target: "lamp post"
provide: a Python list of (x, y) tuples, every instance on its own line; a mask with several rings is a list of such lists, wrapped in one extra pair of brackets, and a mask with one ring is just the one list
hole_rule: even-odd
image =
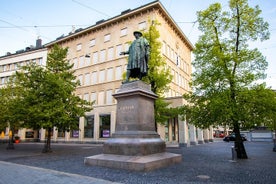
[(276, 152), (276, 120), (274, 120), (274, 144), (273, 151)]

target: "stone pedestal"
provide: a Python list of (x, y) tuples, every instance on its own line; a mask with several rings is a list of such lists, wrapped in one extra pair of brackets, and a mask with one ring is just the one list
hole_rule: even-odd
[(160, 137), (155, 130), (154, 115), (154, 102), (157, 97), (150, 89), (150, 86), (140, 81), (131, 82), (123, 84), (116, 94), (113, 95), (117, 102), (117, 112), (115, 133), (113, 133), (111, 138), (106, 141), (103, 146), (103, 154), (85, 158), (84, 162), (88, 165), (93, 165), (140, 171), (146, 171), (155, 169), (179, 162), (182, 160), (181, 155), (165, 152), (166, 147), (164, 142)]

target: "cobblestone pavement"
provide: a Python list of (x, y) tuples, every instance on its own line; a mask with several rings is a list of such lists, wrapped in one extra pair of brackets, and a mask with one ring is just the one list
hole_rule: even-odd
[[(0, 161), (0, 178), (0, 183), (35, 183), (33, 182), (24, 182), (24, 179), (44, 175), (44, 177), (36, 183), (80, 183), (78, 184), (94, 183), (115, 182), (129, 184), (169, 184), (192, 183), (237, 183), (274, 184), (276, 180), (276, 152), (272, 151), (273, 147), (273, 143), (261, 142), (245, 142), (245, 146), (249, 159), (232, 161), (231, 149), (233, 142), (228, 143), (220, 141), (196, 146), (177, 148), (167, 148), (167, 152), (182, 154), (182, 162), (168, 167), (148, 172), (136, 172), (109, 168), (83, 165), (84, 157), (95, 155), (102, 153), (102, 146), (99, 144), (52, 144), (53, 153), (41, 153), (43, 146), (41, 143), (20, 143), (15, 145), (15, 150), (6, 150), (6, 144), (0, 144)], [(19, 176), (14, 176), (13, 172), (18, 172), (22, 171)], [(26, 165), (31, 167), (21, 166)]]

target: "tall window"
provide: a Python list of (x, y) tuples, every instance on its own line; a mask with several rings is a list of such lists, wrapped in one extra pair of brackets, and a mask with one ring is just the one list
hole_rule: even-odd
[(93, 55), (93, 64), (99, 63), (98, 62), (98, 52), (94, 52)]
[(79, 51), (82, 49), (82, 44), (80, 43), (81, 44), (77, 44), (76, 50)]
[(78, 66), (78, 62), (77, 58), (74, 58), (73, 61), (74, 65), (73, 67), (75, 70)]
[(100, 83), (105, 81), (105, 70), (101, 70), (99, 74), (99, 81)]
[(89, 98), (89, 93), (85, 93), (83, 99), (84, 100), (88, 101), (88, 103), (90, 99)]
[(84, 57), (85, 59), (84, 58), (85, 62), (85, 66), (89, 66), (91, 63), (91, 57), (90, 56), (88, 57)]
[(98, 105), (103, 105), (104, 103), (104, 91), (100, 91), (102, 92), (99, 92), (98, 99)]
[(116, 56), (114, 57), (120, 57), (120, 53), (122, 52), (122, 44), (118, 45), (116, 47)]
[(80, 56), (82, 57), (79, 57), (79, 67), (83, 67), (85, 65), (84, 60), (84, 56)]
[(138, 26), (138, 29), (141, 30), (145, 30), (146, 28), (146, 21), (142, 22), (140, 22)]
[(95, 46), (96, 40), (95, 39), (91, 39), (89, 43), (90, 48), (91, 47)]
[(130, 50), (129, 49), (129, 45), (130, 47), (129, 43), (126, 43), (124, 44), (125, 50), (126, 51)]
[(115, 78), (116, 80), (120, 80), (122, 77), (122, 68), (123, 67), (119, 66), (117, 68), (116, 66), (116, 71)]
[(100, 53), (100, 62), (104, 62), (105, 60), (106, 54), (106, 50), (101, 50)]
[(107, 81), (112, 81), (113, 79), (113, 68), (109, 68), (108, 70), (107, 68)]
[(121, 29), (121, 31), (120, 36), (124, 36), (127, 35), (127, 28), (125, 28)]
[(79, 75), (78, 78), (79, 81), (81, 86), (83, 85), (83, 75)]
[(112, 94), (112, 90), (107, 90), (106, 93), (106, 104), (112, 104), (113, 100)]
[(114, 56), (114, 49), (115, 48), (111, 47), (109, 48), (108, 49), (108, 60), (112, 60)]
[(92, 92), (91, 95), (91, 102), (94, 102), (94, 105), (98, 104), (97, 103), (97, 97), (96, 92)]
[(99, 137), (102, 138), (106, 138), (110, 137), (110, 115), (108, 114), (103, 114), (105, 115), (100, 115), (99, 119), (100, 121), (100, 133)]
[(92, 115), (90, 116), (86, 116), (84, 122), (84, 137), (87, 138), (93, 138), (94, 136), (94, 116)]
[[(38, 64), (41, 65), (43, 65), (43, 58), (39, 58)], [(16, 66), (17, 66), (17, 65), (16, 64)]]
[(97, 72), (92, 72), (92, 84), (97, 84)]
[(110, 41), (111, 34), (110, 36), (110, 34), (106, 34), (104, 37), (104, 42)]
[(90, 85), (90, 73), (86, 73), (85, 76), (84, 86), (85, 85)]

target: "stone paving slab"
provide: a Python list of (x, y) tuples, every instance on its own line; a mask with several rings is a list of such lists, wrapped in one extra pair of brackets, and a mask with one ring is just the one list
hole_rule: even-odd
[[(166, 152), (168, 152), (182, 155), (182, 160), (180, 163), (152, 171), (146, 172), (139, 172), (95, 166), (86, 166), (84, 163), (84, 158), (95, 155), (103, 154), (102, 145), (97, 144), (64, 144), (58, 143), (52, 144), (53, 153), (41, 153), (44, 145), (41, 143), (22, 143), (16, 144), (14, 150), (6, 150), (6, 144), (0, 144), (0, 161), (41, 168), (67, 173), (75, 174), (83, 176), (101, 179), (113, 182), (117, 182), (127, 184), (177, 184), (190, 183), (239, 184), (275, 184), (276, 178), (276, 152), (271, 151), (274, 147), (273, 143), (263, 142), (252, 142), (248, 141), (244, 142), (248, 158), (243, 160), (231, 161), (231, 149), (234, 144), (233, 142), (223, 142), (220, 138), (214, 141), (216, 142), (187, 147), (177, 147), (167, 148)], [(9, 174), (18, 168), (13, 168), (13, 171), (0, 168), (0, 184), (10, 184), (10, 182), (1, 182), (1, 175)], [(12, 182), (25, 184), (27, 182), (20, 182), (19, 178), (13, 175)], [(28, 175), (28, 167), (24, 167), (26, 171), (25, 174)], [(61, 177), (67, 181), (66, 177)]]
[(11, 163), (0, 161), (0, 183), (3, 184), (19, 184), (17, 183), (27, 184), (78, 184), (76, 183), (83, 184), (114, 184), (117, 182), (106, 181), (108, 180), (99, 179), (91, 177), (74, 174), (67, 173), (53, 170), (29, 166)]

